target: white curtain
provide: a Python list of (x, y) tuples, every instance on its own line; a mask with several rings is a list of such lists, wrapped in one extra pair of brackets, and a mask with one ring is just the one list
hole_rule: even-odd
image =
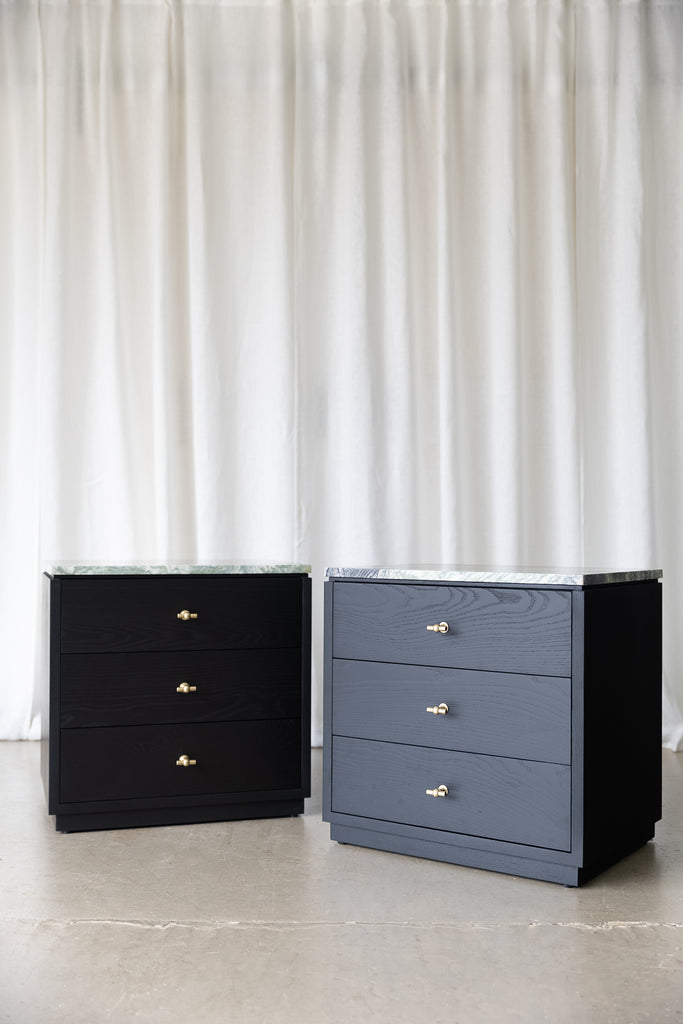
[(0, 737), (37, 735), (34, 680), (41, 676), (41, 565), (48, 560), (109, 561), (258, 558), (311, 562), (314, 576), (314, 742), (320, 742), (322, 585), (326, 565), (389, 562), (468, 562), (663, 568), (666, 746), (683, 745), (683, 278), (683, 3), (667, 0), (0, 0), (0, 558), (0, 616), (4, 670), (0, 679)]

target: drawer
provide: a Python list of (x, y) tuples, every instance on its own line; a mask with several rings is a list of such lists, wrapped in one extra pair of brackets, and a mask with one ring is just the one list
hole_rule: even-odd
[[(342, 660), (332, 662), (332, 733), (346, 736), (568, 764), (571, 757), (571, 680), (566, 678)], [(447, 714), (427, 713), (426, 708), (447, 704)]]
[[(475, 669), (567, 677), (571, 675), (571, 592), (554, 590), (383, 583), (335, 582), (333, 594), (333, 656), (339, 658)], [(448, 633), (429, 631), (426, 626), (447, 622)]]
[[(61, 687), (60, 720), (61, 728), (166, 723), (295, 718), (301, 716), (301, 653), (299, 648), (280, 649), (118, 654), (70, 654), (61, 656)], [(182, 683), (195, 688), (187, 692), (177, 690)]]
[[(302, 586), (301, 577), (273, 576), (204, 576), (179, 575), (140, 577), (75, 577), (61, 580), (61, 653), (112, 652), (170, 650), (278, 648), (301, 645)], [(198, 617), (185, 621), (177, 617), (184, 610)]]
[[(217, 723), (61, 730), (61, 779), (60, 796), (62, 803), (223, 794), (240, 794), (264, 791), (266, 799), (271, 791), (296, 790), (301, 787), (301, 728), (298, 719), (261, 722)], [(198, 763), (194, 767), (179, 767), (175, 763), (183, 753)]]
[[(334, 736), (332, 754), (332, 812), (429, 828), (568, 852), (570, 848), (570, 770), (568, 766), (483, 755), (429, 749), (422, 747)], [(425, 790), (443, 785), (448, 787), (448, 796), (441, 798), (426, 795)]]

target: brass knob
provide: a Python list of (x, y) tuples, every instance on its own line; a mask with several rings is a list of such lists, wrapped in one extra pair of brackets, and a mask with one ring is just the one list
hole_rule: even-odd
[(438, 788), (434, 789), (427, 789), (425, 794), (435, 797), (446, 797), (448, 794), (448, 790), (447, 786), (442, 784)]
[(444, 715), (448, 713), (449, 709), (448, 705), (442, 702), (437, 706), (431, 707), (427, 707), (426, 711), (435, 715)]
[(177, 686), (177, 692), (182, 693), (195, 692), (197, 688), (196, 686), (190, 686), (187, 682), (183, 682)]
[(177, 613), (177, 618), (184, 621), (188, 621), (190, 619), (197, 619), (198, 616), (197, 613), (192, 613), (187, 610), (183, 610)]
[(441, 633), (447, 633), (450, 627), (447, 622), (442, 621), (442, 622), (437, 624), (431, 625), (427, 625), (427, 630), (436, 632)]
[(188, 767), (196, 765), (196, 760), (189, 759), (188, 755), (182, 754), (176, 762), (176, 766)]

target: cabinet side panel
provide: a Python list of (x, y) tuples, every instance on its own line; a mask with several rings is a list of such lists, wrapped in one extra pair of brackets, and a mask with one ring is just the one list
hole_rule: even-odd
[[(58, 727), (54, 729), (51, 717), (57, 721), (58, 715), (55, 707), (58, 703), (57, 696), (59, 685), (59, 582), (44, 575), (41, 595), (42, 607), (42, 626), (41, 677), (39, 683), (41, 734), (41, 773), (46, 802), (50, 806), (50, 779), (52, 774), (51, 755), (51, 737), (58, 743)], [(51, 699), (51, 689), (55, 689), (55, 697)], [(53, 764), (57, 763), (55, 757)]]
[(301, 599), (302, 609), (301, 632), (301, 724), (302, 746), (302, 768), (301, 772), (303, 795), (309, 797), (311, 790), (311, 602), (311, 593), (312, 585), (310, 577), (303, 577), (301, 583)]
[(324, 586), (324, 656), (323, 660), (324, 682), (323, 707), (323, 773), (322, 816), (324, 821), (330, 821), (332, 776), (332, 712), (333, 690), (333, 662), (332, 658), (334, 585), (331, 581), (325, 581)]
[(572, 753), (572, 852), (578, 867), (583, 863), (584, 836), (584, 774), (585, 758), (584, 735), (584, 643), (585, 593), (582, 589), (572, 593), (572, 733), (571, 737)]
[(654, 824), (661, 818), (661, 761), (662, 589), (656, 581), (587, 590), (585, 597), (584, 639), (585, 652), (584, 699), (584, 865), (623, 855), (654, 834)]
[(48, 811), (52, 814), (59, 801), (60, 742), (60, 726), (59, 722), (61, 697), (61, 600), (62, 596), (61, 581), (53, 579), (50, 586), (50, 625), (49, 656), (50, 660), (49, 677), (49, 702), (48, 721), (49, 741), (45, 741), (49, 749), (44, 751), (48, 768)]

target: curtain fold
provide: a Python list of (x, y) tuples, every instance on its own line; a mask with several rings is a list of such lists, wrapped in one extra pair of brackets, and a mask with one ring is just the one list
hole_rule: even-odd
[(657, 566), (664, 569), (665, 744), (683, 747), (683, 544), (678, 524), (683, 514), (683, 297), (683, 5), (642, 0), (183, 0), (0, 0), (0, 305), (4, 371), (0, 379), (0, 507), (3, 525), (0, 606), (8, 673), (0, 683), (0, 737), (36, 736), (34, 677), (41, 675), (40, 572), (43, 561), (288, 560), (312, 562), (314, 574), (314, 742), (321, 740), (322, 582), (325, 566), (389, 561)]

